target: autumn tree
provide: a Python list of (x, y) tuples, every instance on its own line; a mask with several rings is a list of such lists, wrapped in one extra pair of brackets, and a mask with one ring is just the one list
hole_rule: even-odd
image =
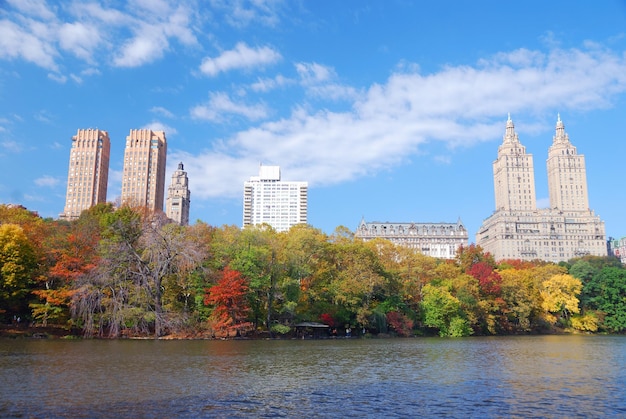
[(280, 303), (279, 314), (282, 320), (293, 322), (298, 318), (302, 320), (319, 320), (324, 311), (313, 310), (312, 301), (313, 292), (312, 286), (318, 285), (318, 279), (322, 278), (324, 270), (327, 266), (325, 257), (328, 249), (327, 236), (320, 230), (304, 224), (294, 226), (287, 231), (281, 234), (282, 243), (278, 250), (278, 257), (284, 267), (284, 273), (281, 277), (277, 289), (277, 299)]
[(568, 274), (557, 274), (542, 282), (540, 293), (542, 300), (541, 305), (544, 310), (566, 320), (574, 313), (579, 313), (579, 303), (578, 296), (582, 289), (582, 284), (580, 280)]
[(506, 269), (499, 272), (502, 279), (501, 290), (502, 297), (506, 303), (506, 310), (503, 314), (503, 318), (506, 319), (507, 324), (502, 327), (510, 332), (530, 332), (537, 326), (536, 322), (538, 314), (541, 311), (539, 289), (536, 285), (533, 270), (529, 269)]
[(226, 267), (223, 271), (217, 284), (208, 289), (205, 295), (204, 300), (205, 304), (214, 306), (210, 319), (211, 328), (217, 336), (223, 336), (240, 335), (251, 329), (252, 325), (247, 318), (250, 311), (247, 296), (249, 289), (246, 281), (239, 272)]
[(47, 257), (49, 268), (48, 273), (39, 281), (40, 287), (32, 292), (39, 299), (30, 303), (34, 319), (40, 322), (45, 326), (51, 321), (62, 325), (66, 323), (70, 317), (70, 308), (72, 291), (78, 278), (87, 274), (97, 266), (99, 261), (98, 248), (101, 237), (101, 220), (104, 215), (113, 212), (112, 204), (99, 204), (83, 212), (79, 218), (71, 222), (59, 222), (46, 238)]
[(30, 290), (31, 285), (33, 281), (33, 275), (37, 269), (37, 262), (34, 250), (29, 240), (23, 230), (19, 225), (11, 224), (0, 224), (0, 315), (4, 313), (9, 316), (17, 314), (18, 316), (23, 308), (24, 299)]
[(102, 262), (98, 269), (82, 277), (74, 294), (75, 313), (83, 322), (86, 333), (90, 334), (97, 330), (97, 334), (102, 334), (104, 328), (108, 329), (108, 336), (118, 337), (123, 330), (129, 330), (133, 333), (147, 334), (153, 328), (155, 337), (161, 336), (168, 330), (179, 325), (175, 313), (165, 312), (163, 305), (163, 296), (166, 279), (172, 275), (185, 275), (196, 268), (203, 258), (203, 253), (194, 242), (188, 241), (184, 228), (169, 222), (162, 213), (153, 213), (140, 209), (123, 207), (104, 218), (106, 226), (100, 248)]
[(249, 226), (244, 229), (239, 237), (239, 246), (230, 264), (231, 268), (240, 272), (243, 277), (247, 279), (250, 290), (250, 302), (255, 328), (262, 321), (270, 333), (275, 311), (275, 302), (277, 287), (284, 274), (284, 268), (283, 259), (279, 258), (280, 240), (275, 230), (271, 226), (265, 225)]
[(389, 284), (388, 277), (375, 252), (361, 241), (343, 237), (332, 245), (332, 280), (329, 284), (329, 289), (333, 303), (343, 308), (343, 322), (348, 323), (355, 322), (365, 327), (369, 327), (375, 306), (386, 298), (386, 291)]

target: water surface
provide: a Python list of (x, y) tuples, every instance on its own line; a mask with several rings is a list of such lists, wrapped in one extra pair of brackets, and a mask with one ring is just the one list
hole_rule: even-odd
[(261, 341), (37, 340), (0, 340), (0, 417), (54, 417), (81, 418), (104, 417), (338, 417), (626, 417), (626, 336), (533, 336), (453, 339), (433, 338), (401, 339), (362, 339)]

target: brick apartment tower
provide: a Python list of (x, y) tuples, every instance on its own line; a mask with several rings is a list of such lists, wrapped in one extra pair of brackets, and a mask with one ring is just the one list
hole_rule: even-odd
[(167, 144), (164, 131), (154, 131), (147, 129), (130, 130), (130, 134), (126, 138), (122, 180), (121, 204), (136, 207), (144, 207), (153, 211), (163, 211)]
[(72, 144), (70, 154), (65, 207), (60, 219), (75, 220), (80, 216), (81, 212), (97, 204), (106, 202), (110, 152), (110, 141), (107, 131), (96, 129), (79, 129), (76, 135), (72, 137)]

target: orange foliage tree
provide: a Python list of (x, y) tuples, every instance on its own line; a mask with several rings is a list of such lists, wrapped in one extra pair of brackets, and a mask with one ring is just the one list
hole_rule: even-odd
[(212, 314), (209, 319), (211, 328), (217, 336), (225, 336), (240, 335), (251, 328), (252, 323), (246, 320), (250, 309), (247, 300), (249, 288), (245, 279), (241, 276), (240, 272), (231, 269), (227, 266), (225, 267), (217, 284), (207, 290), (204, 299), (205, 304), (214, 306)]

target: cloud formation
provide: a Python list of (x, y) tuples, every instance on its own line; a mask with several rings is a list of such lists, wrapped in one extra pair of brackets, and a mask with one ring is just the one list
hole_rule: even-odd
[(245, 43), (241, 42), (236, 44), (235, 48), (224, 52), (215, 58), (207, 57), (203, 59), (199, 70), (204, 74), (212, 77), (216, 76), (220, 73), (240, 69), (249, 69), (261, 66), (269, 65), (277, 62), (282, 58), (279, 52), (267, 46), (252, 48)]
[(215, 122), (221, 122), (229, 118), (229, 116), (240, 116), (252, 121), (263, 119), (268, 115), (268, 111), (265, 105), (262, 104), (248, 105), (242, 102), (236, 102), (231, 99), (227, 93), (221, 92), (210, 93), (210, 98), (207, 104), (194, 106), (190, 111), (191, 116), (196, 119), (205, 120)]
[[(374, 84), (361, 93), (352, 89), (354, 98), (349, 111), (310, 110), (296, 106), (289, 117), (266, 122), (238, 133), (222, 141), (213, 149), (195, 157), (174, 149), (174, 161), (183, 161), (194, 182), (194, 195), (201, 198), (223, 196), (238, 197), (242, 182), (255, 173), (259, 163), (281, 165), (283, 174), (291, 180), (308, 180), (312, 186), (336, 184), (369, 175), (407, 161), (428, 142), (440, 141), (450, 149), (470, 146), (478, 142), (495, 140), (502, 137), (507, 112), (514, 114), (535, 114), (568, 110), (576, 111), (609, 106), (615, 94), (626, 91), (626, 57), (589, 44), (585, 49), (556, 49), (546, 52), (521, 49), (496, 55), (470, 66), (451, 66), (431, 74), (423, 74), (414, 68), (392, 74), (383, 84)], [(211, 97), (209, 105), (192, 109), (194, 117), (215, 121), (219, 113), (212, 107), (226, 109), (233, 104), (227, 96), (220, 94)], [(302, 78), (323, 87), (325, 81), (334, 80), (329, 70), (315, 65), (300, 65), (297, 70)], [(439, 161), (448, 161), (442, 156), (434, 156)]]
[[(10, 7), (4, 14), (5, 18), (0, 21), (0, 59), (21, 59), (54, 72), (62, 72), (61, 63), (67, 60), (66, 52), (87, 64), (93, 64), (97, 58), (118, 67), (136, 67), (161, 59), (175, 41), (184, 46), (192, 46), (198, 43), (194, 30), (195, 13), (192, 2), (181, 5), (177, 2), (167, 0), (138, 0), (121, 5), (116, 9), (94, 2), (67, 2), (50, 9), (43, 0), (7, 0)], [(67, 76), (53, 75), (53, 79), (64, 82)], [(74, 74), (72, 78), (79, 83), (83, 80)]]

